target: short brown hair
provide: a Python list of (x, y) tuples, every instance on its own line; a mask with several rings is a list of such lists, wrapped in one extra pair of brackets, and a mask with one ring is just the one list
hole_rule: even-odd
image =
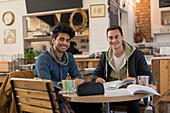
[(108, 37), (108, 31), (113, 30), (114, 30), (118, 29), (121, 34), (121, 37), (123, 35), (122, 28), (121, 27), (117, 25), (114, 25), (109, 27), (108, 26), (106, 34)]

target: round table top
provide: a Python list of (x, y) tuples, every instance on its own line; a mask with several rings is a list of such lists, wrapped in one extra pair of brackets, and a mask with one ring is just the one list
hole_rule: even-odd
[[(77, 96), (77, 94), (73, 93), (75, 94), (63, 94), (64, 97), (68, 98), (69, 101), (74, 102), (90, 103), (101, 103), (114, 102), (118, 102), (129, 101), (141, 99), (146, 97), (151, 96), (147, 93), (137, 94), (133, 95), (123, 96), (109, 96), (99, 95), (83, 96)], [(150, 85), (149, 83), (149, 87), (153, 88), (151, 89), (156, 89), (154, 85)]]
[(115, 102), (120, 102), (127, 101), (136, 100), (147, 97), (148, 96), (150, 96), (146, 93), (144, 94), (138, 94), (127, 96), (112, 96), (108, 97), (103, 95), (99, 95), (87, 96), (77, 96), (77, 94), (63, 94), (63, 96), (68, 98), (71, 102), (75, 102), (90, 103), (100, 103)]

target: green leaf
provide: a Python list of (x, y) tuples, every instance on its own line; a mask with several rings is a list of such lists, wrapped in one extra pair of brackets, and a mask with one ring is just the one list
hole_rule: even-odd
[(33, 51), (31, 50), (33, 49), (29, 49), (25, 57), (27, 59), (34, 59), (35, 55)]

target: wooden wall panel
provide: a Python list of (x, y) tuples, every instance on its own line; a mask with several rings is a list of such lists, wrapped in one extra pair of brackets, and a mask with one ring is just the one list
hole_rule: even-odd
[(152, 62), (152, 67), (153, 81), (154, 85), (158, 86), (157, 87), (157, 90), (160, 94), (160, 96), (154, 96), (153, 103), (153, 104), (155, 108), (155, 113), (169, 113), (169, 108), (167, 106), (170, 101), (170, 60), (168, 59), (153, 59)]
[(169, 70), (167, 77), (168, 75), (167, 79), (168, 83), (167, 82), (168, 86), (167, 86), (169, 91), (170, 87), (170, 60), (168, 60), (169, 62), (168, 63), (169, 67), (168, 72)]
[(168, 82), (169, 68), (168, 70), (169, 66), (168, 60), (160, 60), (160, 94), (161, 96), (167, 92), (168, 88)]
[[(160, 93), (160, 60), (152, 60), (152, 71), (153, 79), (153, 83), (156, 87), (158, 93)], [(161, 97), (157, 96), (154, 96), (153, 101), (153, 103), (157, 103), (155, 102)]]

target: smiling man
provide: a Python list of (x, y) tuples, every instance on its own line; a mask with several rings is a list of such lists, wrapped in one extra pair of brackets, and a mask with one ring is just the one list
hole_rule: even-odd
[[(53, 81), (53, 84), (57, 85), (61, 80), (65, 80), (68, 74), (68, 72), (72, 79), (75, 79), (75, 83), (76, 85), (80, 84), (84, 82), (78, 69), (72, 54), (65, 51), (69, 48), (70, 44), (70, 39), (74, 37), (75, 35), (75, 31), (69, 26), (65, 24), (58, 24), (52, 28), (52, 45), (48, 50), (44, 52), (40, 55), (38, 57), (36, 60), (35, 67), (35, 77), (47, 79)], [(68, 105), (70, 104), (73, 109), (73, 111), (69, 106), (70, 113), (101, 113), (101, 105), (90, 103), (84, 103), (70, 102)]]
[[(98, 65), (95, 71), (92, 76), (91, 80), (97, 82), (103, 83), (107, 81), (122, 80), (122, 81), (131, 80), (136, 80), (134, 79), (138, 76), (144, 75), (149, 76), (149, 80), (150, 84), (152, 80), (152, 75), (147, 64), (144, 56), (142, 52), (137, 49), (125, 41), (124, 42), (124, 38), (122, 30), (120, 26), (115, 25), (108, 28), (106, 34), (107, 32), (107, 42), (109, 43), (110, 47), (107, 51), (107, 52), (102, 54), (99, 61)], [(131, 101), (124, 103), (120, 103), (122, 104), (126, 104), (127, 106), (127, 112), (130, 113), (138, 113), (140, 112), (139, 107), (138, 100), (134, 100), (136, 101)], [(117, 104), (121, 104), (119, 103), (114, 103)]]
[(48, 50), (44, 52), (40, 55), (38, 57), (36, 60), (35, 67), (35, 77), (47, 79), (53, 81), (53, 84), (57, 85), (61, 80), (65, 80), (68, 74), (68, 72), (72, 79), (75, 79), (75, 84), (77, 85), (83, 82), (81, 75), (78, 69), (72, 54), (70, 53), (64, 52), (69, 48), (70, 44), (70, 40), (75, 36), (75, 31), (69, 26), (65, 24), (58, 24), (52, 28), (52, 45)]

